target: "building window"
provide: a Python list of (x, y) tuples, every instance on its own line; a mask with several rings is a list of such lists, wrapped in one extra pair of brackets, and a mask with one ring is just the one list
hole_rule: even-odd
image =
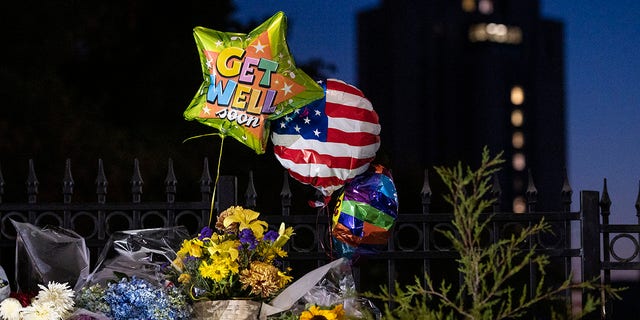
[(521, 86), (514, 86), (511, 90), (510, 99), (512, 104), (515, 105), (521, 105), (524, 101), (524, 92)]
[(469, 40), (472, 42), (482, 42), (486, 41), (499, 43), (518, 44), (522, 42), (522, 30), (516, 26), (508, 26), (503, 24), (491, 23), (481, 23), (470, 26), (469, 31)]
[(480, 0), (478, 4), (478, 8), (481, 13), (487, 15), (492, 14), (493, 12), (493, 1), (491, 0)]
[(472, 12), (474, 11), (476, 7), (475, 0), (462, 0), (462, 9), (466, 12)]
[(525, 157), (524, 154), (520, 153), (517, 153), (513, 155), (512, 160), (512, 167), (517, 171), (522, 171), (525, 169), (526, 165)]
[(513, 199), (513, 212), (516, 213), (525, 213), (526, 211), (526, 202), (524, 198), (525, 197), (519, 196)]
[(524, 121), (524, 117), (521, 109), (516, 109), (512, 111), (511, 116), (511, 122), (514, 127), (520, 127), (522, 126)]
[(524, 136), (522, 132), (518, 131), (517, 131), (513, 133), (512, 138), (512, 144), (513, 148), (517, 149), (521, 149), (524, 145)]

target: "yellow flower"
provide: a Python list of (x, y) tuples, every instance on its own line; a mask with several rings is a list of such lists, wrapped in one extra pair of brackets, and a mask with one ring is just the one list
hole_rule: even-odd
[(252, 230), (255, 237), (258, 238), (262, 238), (264, 231), (268, 228), (268, 224), (265, 221), (257, 220), (259, 213), (255, 211), (248, 209), (241, 210), (236, 210), (233, 214), (226, 217), (223, 222), (225, 229), (234, 223), (239, 223), (238, 230), (241, 230), (248, 228)]
[(275, 240), (273, 245), (280, 248), (284, 246), (286, 243), (294, 233), (292, 227), (289, 227), (285, 228), (285, 224), (281, 222), (278, 233), (279, 233), (279, 237)]
[(197, 258), (202, 256), (202, 248), (203, 244), (202, 240), (195, 238), (196, 239), (187, 240), (183, 241), (183, 243), (181, 248), (177, 253), (178, 256), (183, 258), (188, 254), (192, 256)]
[(281, 271), (278, 271), (278, 275), (280, 279), (280, 287), (283, 287), (293, 280), (293, 277), (288, 275)]
[(340, 320), (344, 319), (344, 311), (342, 305), (338, 303), (334, 308), (327, 310), (319, 307), (315, 305), (311, 306), (309, 309), (302, 312), (299, 319), (302, 320)]
[(288, 253), (281, 248), (277, 247), (265, 246), (265, 247), (261, 249), (259, 253), (263, 258), (262, 260), (265, 262), (271, 263), (272, 261), (278, 257), (287, 257)]
[(201, 257), (202, 255), (202, 249), (203, 245), (204, 245), (202, 240), (196, 238), (191, 240), (192, 243), (189, 252), (191, 256), (196, 257)]
[(184, 268), (183, 257), (182, 259), (179, 255), (177, 258), (172, 261), (173, 265), (179, 270), (177, 271), (182, 271)]
[(181, 246), (180, 250), (176, 253), (179, 259), (180, 258), (184, 258), (188, 254), (190, 245), (190, 240), (183, 240), (182, 246)]
[(207, 248), (209, 255), (214, 256), (226, 256), (233, 260), (237, 260), (239, 255), (238, 247), (240, 244), (240, 242), (236, 240), (227, 240), (220, 243), (216, 243), (212, 242)]
[(229, 270), (225, 264), (219, 263), (215, 263), (209, 264), (205, 261), (203, 261), (200, 266), (198, 270), (202, 277), (211, 279), (215, 281), (220, 281), (226, 278), (229, 274)]
[(282, 258), (283, 257), (287, 257), (288, 253), (281, 248), (277, 247), (276, 246), (273, 250), (277, 256)]
[(178, 278), (178, 282), (181, 283), (189, 283), (191, 281), (191, 277), (190, 275), (186, 273), (182, 273)]
[(237, 261), (226, 256), (227, 257), (215, 257), (213, 261), (213, 263), (223, 266), (230, 272), (233, 274), (238, 274), (239, 272), (239, 267), (240, 267)]

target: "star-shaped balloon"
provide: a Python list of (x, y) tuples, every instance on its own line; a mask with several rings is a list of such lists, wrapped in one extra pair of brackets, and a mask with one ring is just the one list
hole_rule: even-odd
[(233, 137), (260, 154), (264, 153), (268, 142), (270, 121), (278, 118), (325, 96), (323, 89), (305, 73), (297, 67), (286, 43), (286, 17), (283, 12), (278, 12), (248, 34), (222, 32), (201, 27), (194, 28), (194, 36), (199, 53), (204, 80), (189, 106), (184, 112), (185, 119), (199, 121), (218, 130), (220, 135)]

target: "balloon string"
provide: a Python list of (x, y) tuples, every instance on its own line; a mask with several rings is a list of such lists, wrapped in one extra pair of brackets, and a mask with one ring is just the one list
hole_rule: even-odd
[[(330, 260), (331, 261), (335, 260), (333, 253), (332, 225), (332, 218), (326, 205), (318, 209), (318, 213), (316, 216), (316, 227), (320, 226), (319, 225), (319, 220), (321, 215), (325, 215), (327, 219), (327, 229), (325, 230), (326, 234), (324, 235), (319, 234), (317, 235), (319, 246), (320, 244), (321, 249)], [(328, 240), (328, 251), (325, 243), (325, 235)]]
[(220, 134), (222, 135), (218, 135), (221, 137), (221, 141), (218, 160), (216, 171), (215, 183), (214, 184), (213, 191), (211, 199), (210, 210), (209, 217), (208, 226), (211, 227), (211, 225), (213, 214), (213, 210), (215, 201), (216, 191), (220, 174), (220, 170), (222, 155), (223, 148), (225, 135)]
[(332, 217), (331, 213), (327, 208), (326, 210), (327, 217), (328, 223), (328, 228), (329, 248), (329, 257), (331, 261), (335, 260), (334, 253), (333, 243), (332, 230), (333, 226), (332, 225)]

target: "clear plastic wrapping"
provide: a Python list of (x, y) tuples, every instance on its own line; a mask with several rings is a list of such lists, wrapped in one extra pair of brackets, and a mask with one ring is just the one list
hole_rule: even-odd
[(346, 316), (353, 318), (360, 318), (369, 317), (373, 319), (381, 319), (381, 311), (367, 299), (359, 296), (355, 284), (349, 259), (341, 258), (331, 262), (308, 273), (289, 286), (268, 305), (263, 304), (261, 319), (278, 319), (288, 314), (298, 316), (311, 305), (327, 307), (342, 304)]
[(104, 284), (110, 281), (116, 280), (121, 276), (142, 278), (156, 284), (162, 284), (164, 277), (162, 270), (170, 265), (171, 261), (175, 258), (175, 253), (180, 247), (183, 240), (189, 238), (189, 234), (184, 226), (165, 228), (156, 228), (120, 231), (114, 232), (110, 237), (97, 260), (94, 270), (86, 277), (79, 280), (75, 288), (76, 290), (86, 285), (95, 284)]
[(48, 226), (41, 228), (28, 223), (12, 221), (16, 232), (16, 291), (33, 292), (38, 290), (38, 285), (52, 281), (62, 283), (68, 283), (70, 287), (74, 286), (79, 278), (86, 277), (90, 271), (89, 251), (86, 246), (84, 238), (72, 231), (64, 228)]
[(2, 301), (8, 297), (9, 297), (11, 290), (7, 275), (3, 268), (0, 265), (0, 301)]

